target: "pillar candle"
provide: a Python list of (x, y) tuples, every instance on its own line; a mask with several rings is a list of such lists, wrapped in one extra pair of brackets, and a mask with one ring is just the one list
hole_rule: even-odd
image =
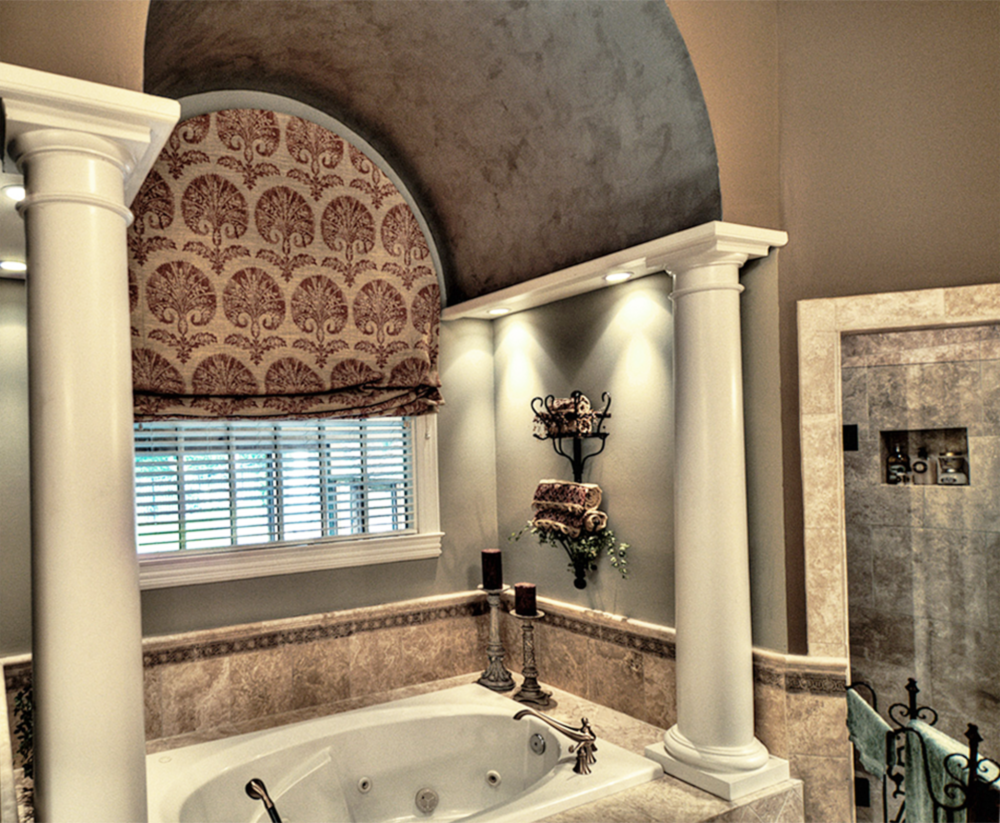
[(529, 583), (517, 583), (515, 586), (515, 611), (517, 615), (526, 616), (537, 616), (536, 599), (536, 588), (535, 584)]
[(494, 548), (482, 550), (482, 558), (483, 588), (488, 591), (496, 591), (502, 589), (502, 558), (500, 549)]

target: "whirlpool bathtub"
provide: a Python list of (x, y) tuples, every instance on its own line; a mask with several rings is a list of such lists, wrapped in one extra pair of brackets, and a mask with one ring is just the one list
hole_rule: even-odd
[[(272, 729), (147, 755), (150, 823), (268, 821), (263, 802), (249, 798), (244, 788), (252, 778), (263, 781), (284, 823), (381, 823), (389, 821), (471, 821), (495, 823), (526, 823), (662, 776), (660, 765), (603, 740), (598, 727), (596, 762), (587, 776), (574, 773), (575, 757), (569, 750), (573, 742), (533, 716), (514, 721), (513, 716), (523, 706), (473, 683), (412, 698)], [(581, 718), (559, 718), (577, 727)]]

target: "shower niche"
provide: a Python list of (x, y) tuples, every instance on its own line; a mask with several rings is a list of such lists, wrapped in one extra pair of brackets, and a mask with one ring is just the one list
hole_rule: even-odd
[(938, 429), (892, 430), (880, 432), (880, 463), (882, 470), (882, 482), (891, 485), (918, 485), (969, 486), (971, 477), (968, 455), (968, 436), (966, 427)]

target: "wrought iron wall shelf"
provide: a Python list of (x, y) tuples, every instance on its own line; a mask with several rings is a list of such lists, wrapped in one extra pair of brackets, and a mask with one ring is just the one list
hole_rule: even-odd
[[(569, 460), (573, 470), (574, 482), (581, 483), (586, 462), (604, 451), (608, 434), (603, 429), (604, 421), (612, 416), (609, 412), (611, 397), (605, 391), (600, 398), (604, 408), (599, 410), (593, 409), (588, 401), (579, 390), (572, 392), (568, 403), (564, 400), (558, 400), (552, 395), (534, 398), (530, 403), (538, 429), (532, 434), (536, 439), (552, 441), (555, 452)], [(588, 453), (584, 452), (583, 441), (599, 441), (599, 446)]]

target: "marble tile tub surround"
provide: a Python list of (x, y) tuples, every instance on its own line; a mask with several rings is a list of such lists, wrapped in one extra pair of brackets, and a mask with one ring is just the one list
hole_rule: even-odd
[[(147, 740), (224, 734), (311, 712), (321, 712), (336, 703), (354, 706), (377, 694), (454, 676), (477, 677), (484, 667), (488, 622), (482, 592), (470, 591), (442, 597), (145, 640)], [(657, 727), (660, 731), (675, 722), (674, 696), (675, 630), (539, 597), (546, 618), (536, 624), (536, 650), (540, 681), (547, 688), (557, 688)], [(847, 765), (838, 754), (846, 742), (844, 719), (845, 661), (800, 657), (754, 650), (756, 733), (772, 753), (789, 760), (793, 777), (803, 778), (807, 820), (834, 820), (827, 807), (829, 797), (845, 793)], [(517, 675), (522, 665), (520, 623), (511, 615), (512, 597), (506, 598), (501, 622), (508, 668)], [(30, 680), (30, 660), (5, 661), (4, 672), (8, 695)]]
[[(664, 810), (669, 809), (669, 819), (678, 823), (695, 823), (699, 821), (768, 821), (794, 823), (803, 820), (801, 781), (792, 780), (734, 802), (726, 802), (667, 775), (658, 780), (546, 818), (544, 823), (568, 823), (572, 821), (611, 823), (633, 823), (640, 820), (664, 820)], [(286, 715), (237, 724), (230, 728), (190, 734), (149, 742), (147, 753), (156, 753), (225, 736), (258, 730), (384, 703), (448, 688), (470, 682), (467, 675), (420, 684), (318, 707), (294, 711)], [(662, 729), (558, 689), (553, 689), (552, 717), (577, 726), (580, 718), (587, 716), (600, 737), (637, 754), (642, 754), (646, 741), (664, 733)], [(511, 701), (512, 713), (523, 707)], [(522, 678), (515, 674), (515, 680), (519, 686)]]
[(165, 737), (376, 693), (473, 671), (477, 667), (486, 632), (485, 603), (472, 591), (452, 595), (152, 639), (143, 643), (147, 709), (147, 738)]
[[(844, 336), (842, 343), (842, 392), (845, 423), (859, 426), (859, 450), (844, 453), (849, 616), (852, 677), (873, 685), (883, 707), (904, 699), (907, 677), (918, 678), (921, 702), (939, 711), (938, 727), (961, 741), (968, 721), (978, 723), (988, 755), (1000, 740), (1000, 626), (997, 621), (1000, 616), (1000, 323), (973, 326)], [(959, 426), (968, 430), (968, 454), (972, 466), (969, 486), (886, 485), (878, 456), (880, 431), (902, 429), (941, 429)]]
[[(540, 680), (545, 688), (553, 686), (666, 729), (676, 722), (675, 693), (675, 630), (544, 598), (538, 598), (539, 607), (546, 617), (535, 626), (535, 651)], [(837, 821), (850, 819), (850, 750), (847, 738), (845, 690), (847, 661), (841, 658), (804, 657), (754, 649), (755, 734), (773, 755), (789, 760), (791, 776), (804, 782), (805, 821)], [(521, 670), (521, 637), (517, 619), (508, 613), (501, 625), (511, 670)]]

